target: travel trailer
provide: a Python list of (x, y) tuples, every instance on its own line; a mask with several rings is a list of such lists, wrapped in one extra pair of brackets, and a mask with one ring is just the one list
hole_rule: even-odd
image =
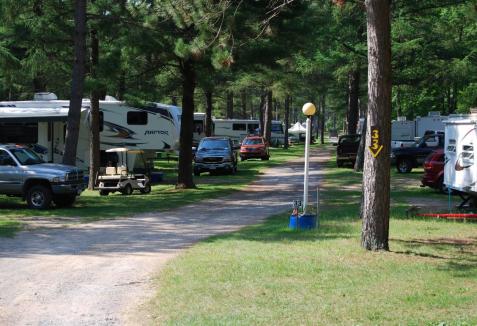
[[(221, 137), (230, 137), (235, 143), (239, 143), (248, 135), (257, 133), (259, 129), (259, 120), (235, 119), (217, 119), (213, 118), (213, 135)], [(205, 136), (204, 128), (205, 120), (205, 113), (194, 113), (194, 142), (197, 142)], [(272, 145), (279, 145), (284, 143), (284, 133), (283, 124), (279, 121), (274, 120), (272, 123), (272, 128), (271, 141)]]
[[(155, 102), (146, 107), (136, 108), (108, 96), (105, 101), (100, 101), (100, 146), (104, 163), (116, 160), (104, 152), (107, 148), (122, 147), (142, 150), (148, 160), (155, 158), (156, 151), (176, 149), (179, 138), (176, 123), (170, 112)], [(64, 148), (66, 132), (66, 124), (69, 107), (69, 101), (57, 100), (55, 95), (51, 93), (36, 94), (34, 101), (22, 101), (0, 102), (0, 143), (11, 143), (36, 144), (45, 147), (44, 158), (50, 162), (61, 162)], [(77, 166), (87, 170), (89, 163), (89, 134), (90, 100), (85, 99), (82, 103), (80, 133), (77, 151)], [(134, 160), (135, 156), (131, 156), (130, 166), (135, 166)]]
[(475, 163), (477, 144), (477, 115), (473, 114), (472, 115), (452, 116), (445, 122), (445, 152), (446, 162), (444, 168), (444, 184), (451, 189), (466, 193), (474, 197), (477, 196), (477, 167)]
[(446, 116), (441, 116), (439, 112), (428, 112), (428, 116), (422, 117), (418, 117), (413, 121), (408, 120), (404, 117), (398, 117), (398, 119), (392, 122), (391, 141), (391, 148), (410, 147), (415, 146), (417, 141), (425, 135), (431, 133), (444, 132), (444, 121), (449, 118)]

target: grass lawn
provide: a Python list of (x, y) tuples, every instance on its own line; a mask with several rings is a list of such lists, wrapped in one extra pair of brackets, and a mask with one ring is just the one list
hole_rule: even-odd
[(174, 185), (176, 180), (177, 172), (176, 166), (178, 162), (162, 160), (156, 162), (156, 167), (164, 171), (166, 179), (165, 183), (153, 186), (151, 194), (143, 195), (137, 192), (130, 196), (124, 196), (120, 194), (112, 194), (108, 196), (99, 196), (98, 191), (85, 191), (78, 199), (73, 208), (65, 209), (53, 209), (42, 211), (28, 209), (25, 202), (18, 198), (0, 196), (0, 236), (11, 236), (21, 228), (21, 218), (38, 216), (47, 217), (67, 217), (76, 218), (82, 222), (86, 222), (103, 219), (130, 216), (137, 213), (175, 208), (204, 199), (224, 196), (240, 189), (254, 180), (264, 169), (284, 162), (302, 155), (304, 150), (303, 145), (291, 146), (289, 150), (279, 149), (271, 149), (271, 161), (249, 160), (239, 163), (236, 176), (224, 175), (211, 176), (207, 173), (193, 179), (197, 184), (197, 189), (185, 190), (176, 190)]
[(260, 225), (249, 227), (231, 234), (211, 238), (191, 248), (170, 263), (158, 276), (157, 283), (159, 291), (149, 307), (153, 324), (196, 325), (324, 325), (331, 324), (360, 325), (477, 325), (477, 224), (406, 217), (407, 198), (429, 197), (446, 199), (428, 189), (418, 187), (418, 174), (402, 176), (393, 173), (393, 205), (390, 226), (390, 252), (367, 252), (360, 248), (361, 221), (357, 218), (360, 198), (359, 183), (361, 175), (348, 169), (337, 169), (331, 163), (327, 165), (322, 195), (324, 207), (320, 218), (321, 226), (316, 231), (299, 232), (287, 230), (288, 214), (279, 214)]

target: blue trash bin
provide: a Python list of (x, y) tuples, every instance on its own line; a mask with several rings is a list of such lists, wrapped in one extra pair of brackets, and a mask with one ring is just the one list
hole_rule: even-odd
[(291, 215), (289, 221), (289, 228), (292, 229), (300, 229), (309, 230), (314, 229), (318, 226), (317, 216), (312, 214), (306, 214), (304, 215)]

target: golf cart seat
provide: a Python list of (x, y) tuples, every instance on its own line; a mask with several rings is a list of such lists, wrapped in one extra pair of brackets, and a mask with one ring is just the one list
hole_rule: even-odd
[(124, 176), (127, 176), (128, 174), (128, 170), (125, 166), (121, 166), (117, 168), (117, 174)]
[(106, 167), (106, 169), (105, 174), (108, 175), (115, 175), (117, 174), (116, 169), (116, 167)]

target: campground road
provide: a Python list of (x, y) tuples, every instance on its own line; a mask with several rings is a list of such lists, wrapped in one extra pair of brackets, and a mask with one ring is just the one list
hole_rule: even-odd
[[(142, 214), (132, 217), (85, 224), (75, 224), (66, 228), (41, 228), (20, 232), (15, 238), (0, 238), (0, 325), (114, 325), (137, 324), (132, 319), (140, 305), (148, 301), (154, 293), (153, 278), (164, 264), (185, 248), (209, 236), (236, 230), (246, 225), (254, 224), (267, 217), (290, 209), (291, 200), (301, 197), (303, 163), (302, 159), (281, 166), (268, 169), (260, 178), (244, 190), (222, 198), (207, 200), (169, 211)], [(326, 160), (327, 153), (318, 153), (315, 149), (311, 162), (310, 189), (316, 188), (320, 172), (317, 168), (319, 161)]]

